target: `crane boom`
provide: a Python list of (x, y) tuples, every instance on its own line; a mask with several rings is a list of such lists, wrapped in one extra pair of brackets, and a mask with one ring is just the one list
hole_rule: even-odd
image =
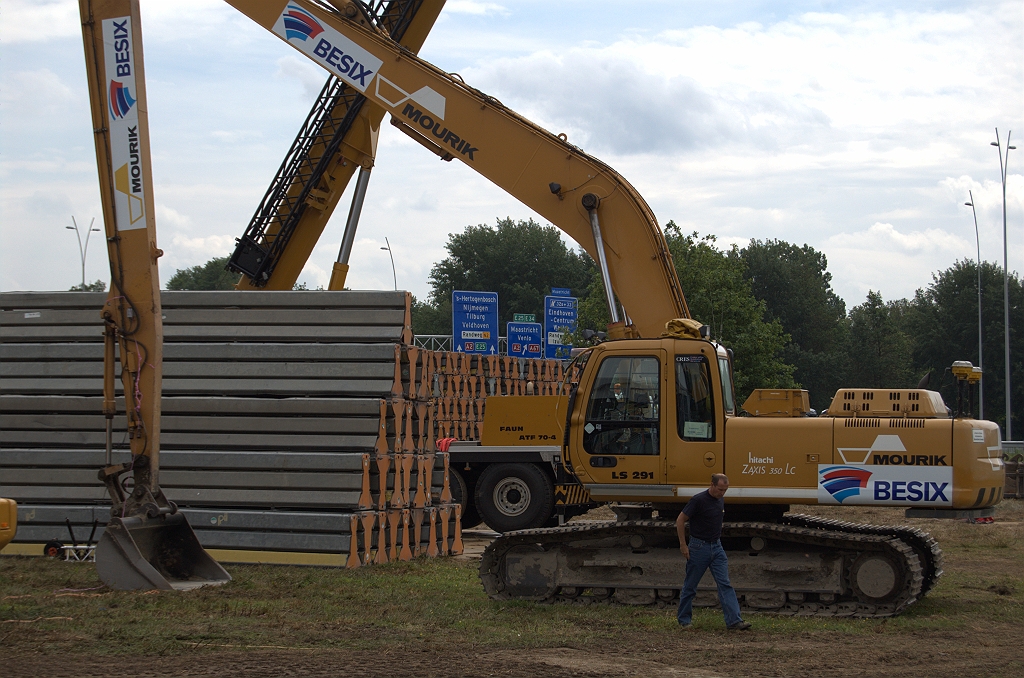
[[(288, 290), (292, 288), (334, 211), (355, 170), (360, 167), (364, 186), (375, 157), (378, 132), (384, 111), (378, 107), (364, 106), (366, 97), (341, 79), (331, 75), (318, 96), (279, 169), (229, 260), (228, 269), (243, 274), (236, 288), (243, 290), (257, 289)], [(360, 8), (362, 21), (377, 28), (408, 50), (418, 52), (444, 4), (443, 0), (379, 0)], [(347, 252), (336, 265), (330, 289), (343, 289), (347, 265)], [(350, 244), (354, 233), (354, 225), (346, 230), (345, 242)]]
[[(226, 0), (227, 2), (365, 96), (368, 106), (390, 113), (393, 124), (445, 159), (457, 158), (537, 212), (580, 244), (607, 271), (606, 282), (609, 299), (617, 298), (635, 326), (632, 332), (621, 323), (609, 328), (612, 335), (658, 336), (669, 319), (690, 317), (663, 233), (651, 209), (637, 191), (611, 167), (512, 111), (496, 99), (465, 84), (459, 77), (443, 72), (359, 20), (361, 13), (354, 3), (335, 5), (307, 0)], [(617, 311), (611, 302), (613, 319)]]

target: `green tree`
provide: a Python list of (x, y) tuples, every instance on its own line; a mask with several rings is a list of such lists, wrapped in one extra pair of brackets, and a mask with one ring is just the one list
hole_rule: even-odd
[(436, 306), (426, 301), (420, 300), (413, 296), (412, 301), (412, 327), (414, 335), (450, 335), (452, 331), (452, 310), (450, 301), (443, 301)]
[(106, 285), (104, 281), (100, 280), (96, 280), (94, 283), (79, 284), (69, 288), (69, 291), (99, 292), (103, 292), (106, 291)]
[[(956, 396), (953, 378), (945, 372), (956, 360), (969, 360), (978, 366), (978, 264), (964, 259), (946, 270), (933, 275), (931, 285), (916, 292), (908, 319), (908, 330), (914, 339), (913, 360), (919, 374), (932, 370), (931, 389), (940, 391), (948, 405), (953, 406)], [(1005, 429), (1005, 387), (1003, 274), (1001, 266), (984, 261), (981, 266), (982, 282), (983, 378), (985, 417), (1000, 424)], [(1009, 279), (1011, 352), (1011, 378), (1014, 437), (1019, 439), (1024, 425), (1024, 331), (1024, 287), (1019, 276), (1014, 272)]]
[(434, 265), (430, 274), (432, 313), (421, 303), (414, 310), (414, 327), (444, 328), (443, 334), (451, 333), (451, 299), (453, 290), (473, 290), (497, 292), (499, 299), (499, 326), (503, 328), (515, 313), (532, 313), (542, 319), (544, 295), (550, 294), (551, 287), (568, 287), (577, 295), (589, 289), (594, 265), (589, 256), (566, 247), (555, 227), (545, 227), (531, 220), (498, 219), (495, 227), (484, 225), (466, 227), (463, 233), (450, 235), (447, 245), (448, 257)]
[(225, 267), (230, 257), (225, 256), (211, 259), (206, 264), (178, 270), (173, 274), (167, 282), (166, 289), (171, 290), (232, 290), (239, 279), (238, 274), (227, 271)]
[(920, 375), (915, 378), (913, 363), (913, 340), (905, 329), (910, 305), (905, 299), (886, 303), (879, 292), (869, 291), (866, 302), (851, 309), (848, 320), (850, 337), (850, 366), (847, 387), (856, 388), (912, 388), (917, 385)]
[(746, 266), (745, 278), (749, 279), (754, 296), (766, 302), (768, 319), (778, 319), (791, 338), (783, 352), (783, 360), (795, 367), (794, 375), (797, 382), (809, 391), (812, 407), (821, 410), (827, 408), (837, 390), (843, 386), (846, 379), (848, 340), (845, 303), (831, 288), (831, 275), (827, 270), (827, 260), (824, 254), (807, 245), (801, 247), (779, 240), (760, 241), (755, 239), (739, 252)]
[(782, 352), (789, 339), (778, 319), (766, 319), (766, 304), (754, 296), (750, 283), (745, 277), (745, 264), (735, 245), (726, 253), (715, 248), (715, 236), (683, 235), (674, 222), (670, 221), (665, 228), (666, 239), (692, 316), (710, 326), (712, 337), (735, 350), (736, 394), (741, 404), (754, 388), (794, 388), (793, 367), (782, 360)]
[(579, 299), (576, 344), (580, 346), (589, 345), (589, 342), (583, 341), (581, 337), (582, 330), (589, 329), (597, 331), (605, 331), (611, 320), (610, 313), (602, 280), (598, 268), (593, 266), (591, 280), (582, 294), (578, 295)]

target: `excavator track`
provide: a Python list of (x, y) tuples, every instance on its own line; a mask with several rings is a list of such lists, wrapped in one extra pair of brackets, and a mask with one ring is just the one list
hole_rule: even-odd
[(916, 552), (921, 562), (923, 573), (922, 597), (932, 590), (943, 573), (944, 560), (942, 551), (936, 540), (928, 533), (918, 528), (907, 526), (886, 526), (854, 523), (799, 514), (784, 516), (781, 522), (784, 524), (849, 533), (863, 533), (879, 535), (886, 535), (897, 538), (904, 542)]
[[(746, 522), (723, 525), (722, 543), (730, 557), (730, 576), (743, 610), (805, 616), (886, 617), (898, 614), (921, 596), (924, 578), (919, 554), (898, 536), (788, 524)], [(543, 602), (598, 603), (666, 607), (676, 605), (686, 568), (679, 550), (675, 523), (645, 520), (584, 524), (511, 532), (497, 538), (484, 552), (480, 566), (480, 578), (488, 595), (494, 600), (529, 600)], [(709, 572), (699, 586), (696, 606), (716, 605), (715, 587)]]

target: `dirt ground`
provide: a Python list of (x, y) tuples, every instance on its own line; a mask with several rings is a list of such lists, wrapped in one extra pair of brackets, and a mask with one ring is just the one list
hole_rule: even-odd
[[(682, 631), (670, 620), (672, 610), (631, 612), (645, 623), (620, 628), (588, 629), (601, 632), (600, 640), (581, 636), (579, 643), (534, 638), (517, 646), (499, 638), (497, 626), (540, 617), (544, 608), (520, 604), (498, 609), (493, 638), (477, 635), (460, 642), (458, 632), (446, 631), (441, 641), (425, 636), (396, 635), (393, 629), (323, 623), (323, 638), (337, 638), (339, 647), (302, 647), (300, 643), (276, 645), (232, 645), (216, 642), (182, 642), (160, 654), (66, 652), (75, 632), (69, 629), (58, 642), (50, 642), (42, 635), (33, 642), (30, 624), (7, 619), (0, 623), (0, 676), (13, 678), (46, 676), (95, 677), (112, 675), (205, 677), (244, 676), (510, 676), (579, 677), (847, 676), (1024, 676), (1024, 503), (1018, 502), (1003, 509), (992, 526), (949, 521), (907, 521), (894, 510), (863, 509), (841, 514), (842, 519), (876, 523), (911, 522), (931, 531), (945, 548), (947, 573), (935, 591), (900, 617), (888, 620), (806, 620), (750, 615), (754, 630), (730, 633), (721, 627), (720, 613), (709, 611), (693, 629)], [(466, 561), (459, 567), (470, 567), (491, 536), (482, 528), (468, 534)], [(589, 625), (616, 624), (602, 615), (590, 615)], [(805, 511), (832, 517), (827, 509)], [(79, 628), (78, 647), (87, 634)], [(587, 518), (605, 519), (602, 512)]]
[(503, 650), (425, 646), (392, 651), (352, 650), (302, 650), (275, 648), (221, 649), (174, 656), (132, 657), (63, 656), (51, 654), (23, 655), (9, 659), (4, 673), (12, 678), (35, 676), (98, 678), (117, 673), (140, 677), (175, 676), (194, 678), (360, 675), (369, 678), (396, 676), (501, 676), (590, 677), (709, 678), (723, 676), (1017, 676), (1024, 665), (1019, 629), (996, 628), (986, 644), (966, 643), (961, 631), (868, 638), (830, 638), (814, 633), (788, 638), (767, 637), (759, 632), (703, 634), (681, 632), (674, 638), (622, 637), (618, 647), (569, 647)]

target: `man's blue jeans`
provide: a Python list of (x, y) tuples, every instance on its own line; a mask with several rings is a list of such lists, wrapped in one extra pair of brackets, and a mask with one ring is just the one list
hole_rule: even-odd
[(731, 626), (742, 621), (736, 593), (729, 580), (727, 556), (720, 541), (710, 542), (691, 537), (689, 543), (690, 558), (687, 562), (685, 580), (680, 596), (677, 618), (680, 625), (688, 625), (692, 619), (692, 604), (700, 581), (709, 566), (717, 586), (718, 599), (723, 611), (726, 625)]

